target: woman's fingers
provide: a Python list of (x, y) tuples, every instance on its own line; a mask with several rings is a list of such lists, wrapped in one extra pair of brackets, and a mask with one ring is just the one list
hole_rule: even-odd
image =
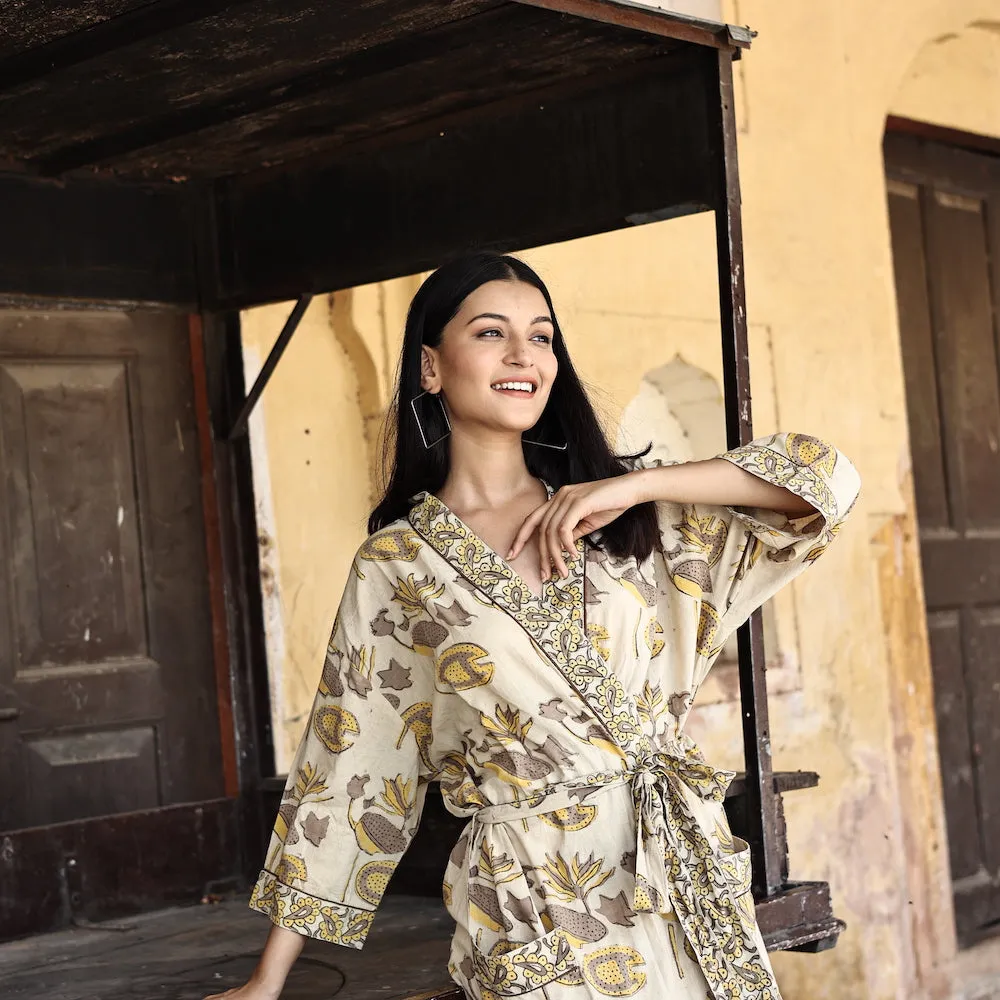
[(623, 495), (624, 481), (627, 477), (618, 477), (614, 479), (564, 486), (544, 504), (537, 508), (524, 520), (507, 555), (507, 560), (516, 559), (533, 533), (537, 533), (539, 568), (542, 581), (548, 581), (555, 574), (566, 578), (569, 574), (567, 563), (576, 557), (576, 543), (579, 538), (603, 527), (621, 515), (634, 501)]
[[(544, 533), (544, 546), (551, 561), (560, 577), (565, 578), (569, 576), (567, 561), (576, 555), (573, 530), (580, 519), (573, 495), (567, 491), (554, 506), (554, 510), (544, 520), (539, 530)], [(543, 543), (540, 536), (540, 548)]]
[(569, 576), (568, 562), (576, 557), (576, 540), (586, 534), (588, 529), (580, 526), (585, 514), (577, 496), (565, 487), (525, 518), (506, 556), (507, 561), (513, 560), (520, 554), (531, 535), (535, 532), (537, 539), (540, 577), (544, 582), (556, 575), (564, 578)]
[(570, 560), (576, 558), (576, 552), (575, 543), (576, 539), (575, 530), (581, 519), (571, 508), (564, 519), (560, 529), (560, 540), (563, 550), (568, 553)]
[(535, 530), (537, 526), (547, 511), (548, 505), (548, 500), (527, 516), (517, 534), (506, 557), (509, 560), (517, 557), (527, 540)]
[(549, 526), (553, 519), (557, 517), (561, 503), (561, 494), (556, 494), (549, 502), (537, 529), (537, 539), (539, 550), (539, 563), (541, 579), (545, 582), (551, 578), (554, 565), (558, 573), (557, 553), (550, 543)]

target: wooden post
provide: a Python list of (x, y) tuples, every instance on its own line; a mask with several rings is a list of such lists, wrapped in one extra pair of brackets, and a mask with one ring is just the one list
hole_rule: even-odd
[[(719, 145), (716, 220), (724, 389), (728, 448), (747, 443), (753, 438), (741, 218), (733, 81), (733, 50), (721, 49), (710, 56), (718, 65), (718, 102), (715, 138)], [(777, 798), (773, 781), (761, 615), (758, 610), (738, 632), (739, 669), (746, 778), (747, 811), (753, 873), (753, 891), (758, 899), (770, 896), (782, 887), (781, 854), (779, 847)]]

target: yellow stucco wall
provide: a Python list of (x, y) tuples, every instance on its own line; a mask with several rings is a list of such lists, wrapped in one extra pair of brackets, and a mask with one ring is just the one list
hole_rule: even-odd
[[(344, 582), (353, 539), (361, 537), (368, 512), (369, 482), (357, 376), (344, 347), (331, 330), (329, 299), (318, 296), (310, 306), (271, 381), (251, 430), (259, 540), (261, 545), (265, 615), (268, 623), (268, 649), (276, 757), (286, 765), (298, 740), (315, 691), (321, 660)], [(290, 307), (275, 304), (243, 314), (242, 324), (248, 385), (268, 353), (287, 316)]]
[[(872, 1000), (971, 996), (977, 976), (1000, 972), (1000, 945), (987, 945), (955, 955), (929, 684), (913, 525), (906, 424), (881, 153), (882, 130), (887, 113), (1000, 136), (1000, 0), (815, 0), (809, 4), (761, 0), (727, 0), (727, 19), (750, 24), (761, 33), (737, 69), (747, 280), (756, 427), (762, 433), (779, 426), (827, 435), (856, 460), (864, 480), (863, 500), (839, 542), (778, 606), (780, 642), (797, 663), (796, 679), (771, 699), (775, 766), (820, 770), (821, 786), (786, 796), (792, 877), (829, 880), (837, 912), (849, 925), (836, 948), (820, 955), (777, 955), (776, 964), (786, 1000)], [(279, 766), (286, 764), (308, 710), (325, 640), (353, 551), (363, 537), (379, 415), (388, 398), (406, 305), (418, 281), (407, 279), (345, 292), (313, 306), (266, 394), (254, 444), (269, 495), (258, 502), (270, 534), (262, 558), (274, 577), (270, 620), (283, 639), (271, 644)], [(525, 253), (549, 282), (574, 358), (612, 429), (646, 373), (677, 354), (717, 375), (720, 365), (712, 218), (700, 215)], [(741, 749), (735, 703), (721, 699), (696, 711), (691, 727), (713, 760), (738, 765)], [(287, 314), (287, 306), (245, 314), (244, 343), (262, 357)]]

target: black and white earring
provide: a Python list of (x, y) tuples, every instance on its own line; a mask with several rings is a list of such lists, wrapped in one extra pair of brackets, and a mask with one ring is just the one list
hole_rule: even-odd
[(566, 451), (568, 448), (568, 443), (557, 444), (534, 440), (529, 440), (522, 437), (522, 442), (526, 444), (562, 451)]
[[(568, 448), (568, 442), (558, 443), (552, 443), (536, 439), (529, 439), (522, 436), (522, 443), (561, 451), (566, 451)], [(535, 431), (539, 429), (537, 425), (530, 431)]]
[[(430, 393), (425, 390), (413, 398), (410, 403), (417, 427), (424, 446), (428, 450), (447, 438), (451, 432), (450, 421), (442, 398), (440, 393)], [(428, 395), (438, 400), (441, 416), (446, 429), (443, 434), (430, 441), (418, 412), (417, 401)]]

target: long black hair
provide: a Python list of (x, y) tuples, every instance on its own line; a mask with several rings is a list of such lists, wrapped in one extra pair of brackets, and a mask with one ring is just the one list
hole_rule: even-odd
[[(368, 529), (371, 534), (408, 513), (414, 495), (424, 490), (433, 493), (441, 488), (448, 474), (450, 454), (443, 406), (429, 395), (418, 400), (421, 424), (432, 447), (426, 448), (418, 429), (411, 402), (420, 395), (422, 345), (439, 346), (444, 328), (457, 313), (465, 299), (482, 284), (497, 280), (525, 282), (541, 291), (554, 324), (553, 350), (559, 365), (546, 405), (536, 425), (523, 435), (527, 440), (569, 445), (563, 450), (524, 443), (525, 460), (530, 473), (557, 488), (563, 485), (619, 476), (630, 470), (629, 456), (617, 456), (612, 450), (568, 354), (548, 289), (534, 270), (518, 258), (481, 251), (451, 260), (423, 282), (412, 300), (407, 317), (395, 394), (386, 419), (382, 453), (385, 461), (393, 454), (384, 495), (370, 515)], [(644, 558), (660, 543), (654, 503), (634, 505), (601, 531), (601, 544), (612, 556)]]

